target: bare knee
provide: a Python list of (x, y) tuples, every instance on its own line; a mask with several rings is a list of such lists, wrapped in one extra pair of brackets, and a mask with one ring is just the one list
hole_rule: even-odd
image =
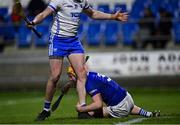
[(62, 74), (58, 73), (55, 74), (54, 72), (54, 74), (52, 73), (49, 79), (52, 83), (53, 84), (56, 86), (59, 79), (60, 79), (60, 75)]
[(84, 67), (80, 67), (82, 68), (78, 68), (76, 73), (78, 78), (77, 80), (81, 82), (81, 81), (85, 81), (86, 79), (86, 75), (87, 73)]

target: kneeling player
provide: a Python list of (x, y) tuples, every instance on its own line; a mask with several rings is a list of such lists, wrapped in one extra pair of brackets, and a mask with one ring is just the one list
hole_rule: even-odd
[[(153, 112), (147, 111), (135, 105), (133, 100), (130, 94), (123, 88), (117, 83), (110, 78), (106, 76), (99, 73), (93, 72), (88, 72), (87, 75), (87, 79), (85, 87), (87, 92), (92, 98), (92, 103), (88, 105), (83, 106), (83, 107), (78, 103), (76, 107), (77, 111), (81, 114), (86, 113), (87, 115), (80, 115), (80, 118), (85, 118), (90, 116), (97, 117), (111, 117), (118, 118), (127, 116), (130, 114), (143, 116), (148, 117), (156, 117), (160, 116), (160, 111), (157, 111)], [(68, 75), (70, 79), (76, 83), (76, 75), (72, 67), (68, 67)], [(71, 85), (66, 84), (65, 88), (67, 88), (71, 86)], [(107, 106), (103, 106), (103, 101), (106, 105)]]

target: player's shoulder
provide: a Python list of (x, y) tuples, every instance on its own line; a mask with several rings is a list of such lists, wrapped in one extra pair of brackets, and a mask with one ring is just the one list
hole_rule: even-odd
[(86, 74), (90, 77), (93, 77), (99, 74), (97, 72), (93, 72), (91, 71)]
[(91, 72), (91, 71), (87, 73), (87, 77), (88, 81), (91, 81), (95, 78), (96, 74), (95, 72)]

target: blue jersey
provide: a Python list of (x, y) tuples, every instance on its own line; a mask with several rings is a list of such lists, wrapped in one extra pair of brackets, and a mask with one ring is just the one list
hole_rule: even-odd
[(127, 91), (120, 86), (119, 84), (112, 80), (108, 77), (104, 75), (94, 72), (89, 72), (87, 76), (86, 86), (85, 87), (88, 94), (93, 97), (95, 95), (99, 93), (101, 94), (103, 101), (107, 106), (112, 106), (116, 105), (122, 101), (126, 96)]

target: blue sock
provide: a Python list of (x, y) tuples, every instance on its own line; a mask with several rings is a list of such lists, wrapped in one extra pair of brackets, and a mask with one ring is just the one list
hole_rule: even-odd
[(51, 102), (45, 100), (44, 105), (44, 110), (49, 111), (50, 111), (50, 108)]
[(141, 108), (139, 112), (139, 115), (147, 117), (151, 117), (152, 116), (152, 112), (149, 112)]

